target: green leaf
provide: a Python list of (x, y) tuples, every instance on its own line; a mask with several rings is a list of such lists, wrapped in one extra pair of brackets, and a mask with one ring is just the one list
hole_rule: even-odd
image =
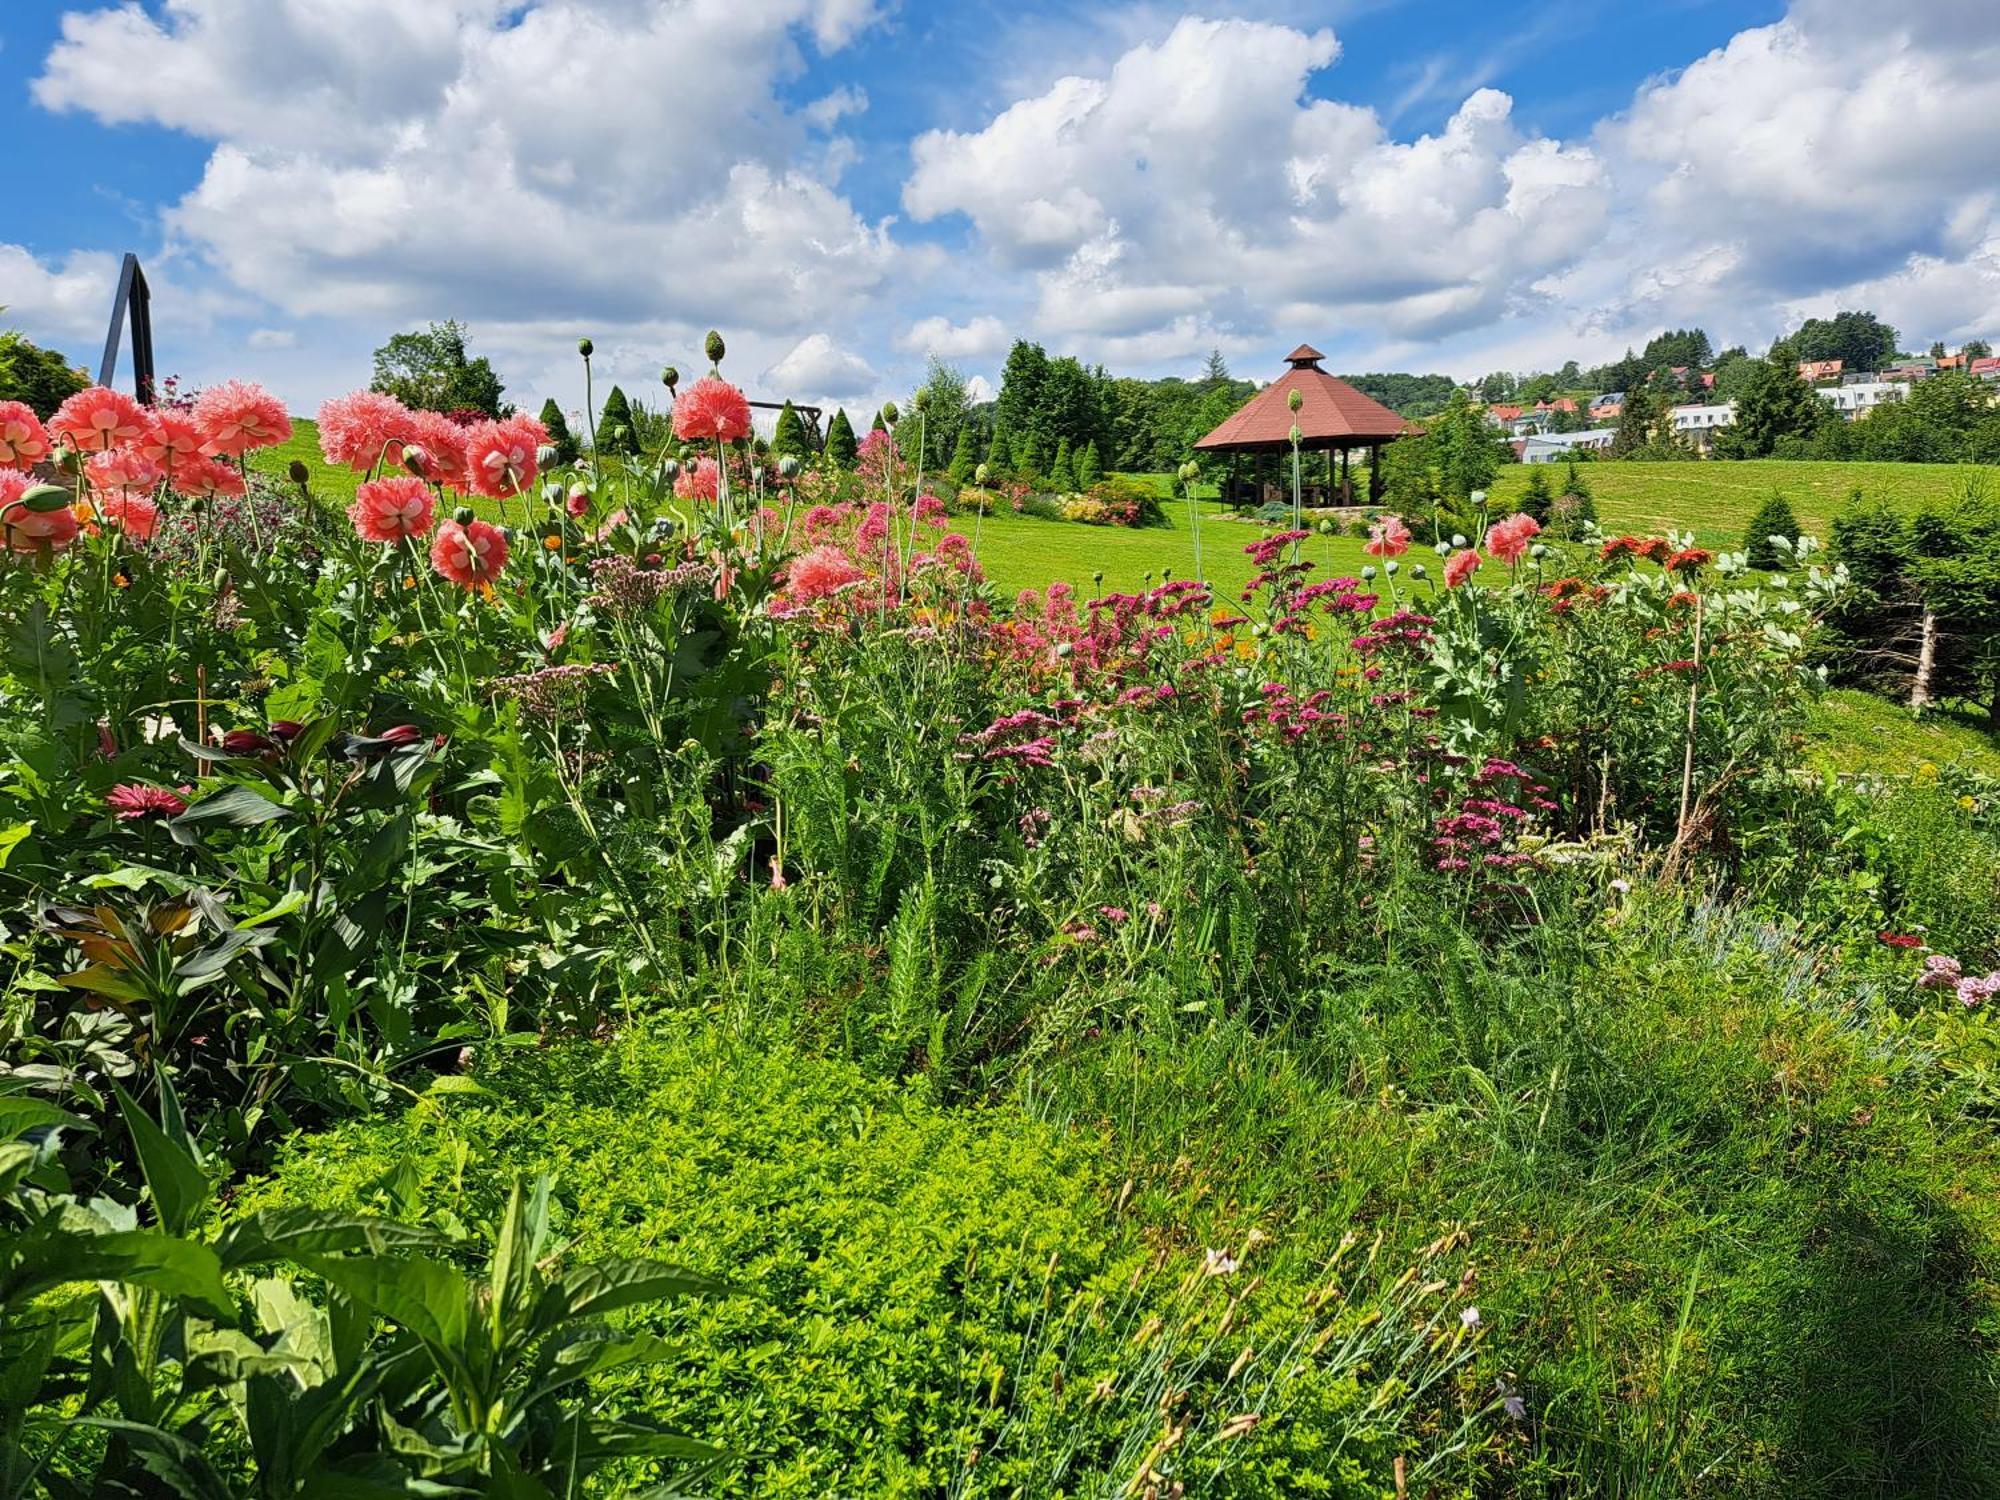
[(289, 811), (249, 784), (234, 783), (195, 804), (167, 823), (168, 830), (176, 842), (188, 847), (198, 843), (202, 830), (211, 825), (235, 828), (248, 828), (290, 816)]
[(62, 1280), (118, 1280), (198, 1302), (222, 1318), (233, 1318), (235, 1309), (221, 1277), (221, 1265), (215, 1253), (206, 1246), (151, 1230), (135, 1230), (95, 1236), (72, 1236), (80, 1242), (78, 1260), (90, 1262)]
[(0, 828), (0, 869), (4, 869), (14, 849), (32, 833), (35, 825), (33, 820)]
[(448, 1354), (454, 1360), (460, 1359), (469, 1321), (470, 1287), (465, 1278), (453, 1269), (429, 1260), (390, 1256), (333, 1256), (299, 1253), (294, 1257), (361, 1305), (400, 1325), (435, 1351)]
[[(122, 1087), (114, 1086), (114, 1093), (137, 1152), (143, 1176), (163, 1228), (178, 1236), (190, 1227), (210, 1198), (211, 1187), (182, 1129), (179, 1141), (133, 1101)], [(163, 1092), (170, 1087), (163, 1076), (160, 1082)], [(178, 1119), (177, 1105), (171, 1115)]]
[(438, 1246), (442, 1238), (433, 1231), (380, 1217), (308, 1208), (269, 1209), (231, 1225), (218, 1240), (217, 1251), (224, 1266), (230, 1269), (307, 1256), (357, 1254), (383, 1255), (398, 1251)]
[(293, 889), (271, 906), (259, 913), (237, 923), (238, 930), (253, 928), (278, 920), (302, 908), (306, 901), (306, 894), (303, 890)]
[(729, 1284), (668, 1263), (634, 1258), (613, 1258), (573, 1269), (550, 1287), (544, 1298), (554, 1300), (564, 1318), (593, 1317), (643, 1302), (690, 1297), (728, 1296), (736, 1290)]
[(87, 1130), (93, 1128), (81, 1119), (45, 1101), (16, 1094), (0, 1094), (0, 1140), (12, 1141), (31, 1129), (50, 1127)]

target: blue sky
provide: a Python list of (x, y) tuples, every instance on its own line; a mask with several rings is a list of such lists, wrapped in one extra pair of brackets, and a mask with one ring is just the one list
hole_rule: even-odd
[(1807, 313), (1874, 306), (1917, 342), (2000, 333), (2000, 148), (1966, 123), (2000, 113), (2000, 4), (1954, 0), (1893, 9), (1833, 0), (1666, 0), (1503, 7), (1450, 0), (1164, 6), (761, 0), (16, 0), (0, 13), (0, 128), (9, 144), (14, 209), (0, 225), (0, 298), (6, 321), (85, 359), (100, 343), (118, 252), (138, 250), (154, 283), (162, 367), (198, 381), (239, 373), (267, 380), (300, 409), (367, 378), (367, 353), (390, 332), (444, 315), (464, 318), (519, 397), (573, 399), (570, 348), (588, 331), (616, 377), (646, 386), (662, 361), (688, 365), (707, 325), (730, 334), (732, 375), (757, 391), (863, 405), (908, 390), (933, 354), (989, 380), (1015, 335), (1135, 374), (1190, 371), (1212, 345), (1255, 376), (1303, 337), (1347, 367), (1441, 369), (1459, 376), (1606, 357), (1664, 327), (1701, 322), (1721, 341), (1761, 342)]

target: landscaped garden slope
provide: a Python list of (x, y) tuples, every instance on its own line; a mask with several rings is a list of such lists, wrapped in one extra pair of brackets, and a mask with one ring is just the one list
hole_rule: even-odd
[[(983, 559), (1012, 538), (1174, 535), (950, 507), (879, 437), (854, 470), (761, 460), (714, 337), (711, 374), (680, 390), (669, 454), (565, 467), (530, 418), (459, 425), (363, 392), (327, 404), (302, 485), (255, 471), (297, 433), (268, 394), (231, 382), (159, 413), (89, 390), (44, 424), (13, 414), (0, 491), (0, 880), (9, 892), (0, 1055), (0, 1485), (21, 1494), (1340, 1496), (1966, 1496), (2000, 1476), (1993, 1121), (2000, 1116), (2000, 789), (1979, 758), (1900, 739), (1872, 765), (1814, 762), (1812, 722), (1867, 708), (1823, 693), (1824, 632), (1873, 620), (1846, 564), (1791, 547), (1781, 571), (1643, 532), (1556, 538), (1528, 514), (1475, 509), (1439, 555), (1411, 542), (1428, 516), (1377, 516), (1347, 572), (1315, 535), (1215, 521), (1203, 551), (1243, 586), (998, 587)], [(1875, 520), (1869, 577), (1930, 566), (1893, 516)], [(1981, 682), (1964, 611), (1947, 617), (1941, 685)]]

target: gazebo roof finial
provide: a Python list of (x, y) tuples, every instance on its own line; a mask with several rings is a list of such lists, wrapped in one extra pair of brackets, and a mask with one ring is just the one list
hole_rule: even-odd
[(1286, 362), (1294, 368), (1305, 369), (1317, 369), (1324, 356), (1310, 345), (1303, 343), (1286, 358)]

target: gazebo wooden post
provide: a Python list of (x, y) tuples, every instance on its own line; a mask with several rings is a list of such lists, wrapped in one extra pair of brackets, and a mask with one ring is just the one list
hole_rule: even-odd
[(1225, 481), (1225, 490), (1222, 502), (1227, 506), (1233, 507), (1236, 503), (1236, 493), (1239, 453), (1232, 451), (1229, 458), (1229, 463)]

